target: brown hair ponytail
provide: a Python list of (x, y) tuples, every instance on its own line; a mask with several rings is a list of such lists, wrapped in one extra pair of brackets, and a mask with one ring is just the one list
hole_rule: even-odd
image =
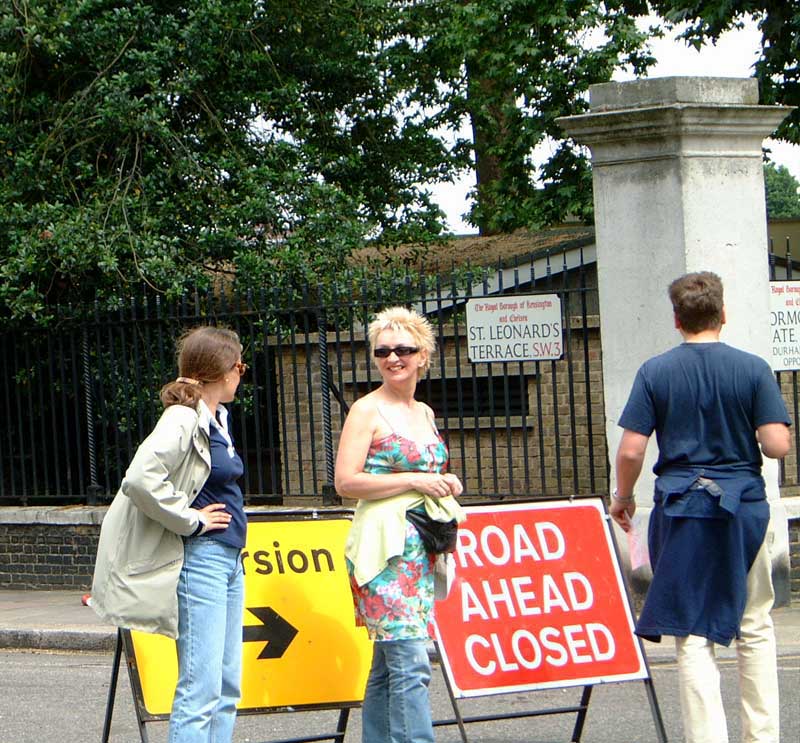
[(200, 326), (187, 332), (178, 340), (176, 348), (179, 377), (163, 386), (160, 393), (161, 400), (165, 408), (177, 404), (195, 408), (202, 397), (202, 387), (204, 383), (219, 381), (235, 365), (241, 354), (241, 345), (238, 335), (230, 329), (213, 326)]

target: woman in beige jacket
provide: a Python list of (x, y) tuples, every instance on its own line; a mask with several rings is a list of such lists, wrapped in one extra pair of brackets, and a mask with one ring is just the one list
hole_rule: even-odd
[(243, 584), (241, 553), (247, 531), (242, 497), (237, 481), (244, 469), (232, 441), (223, 404), (232, 401), (246, 365), (241, 362), (241, 345), (234, 331), (208, 326), (192, 330), (178, 342), (179, 378), (163, 387), (161, 396), (165, 409), (155, 428), (139, 447), (102, 524), (92, 591), (92, 606), (104, 621), (126, 628), (163, 634), (177, 639), (179, 676), (170, 722), (170, 743), (213, 741), (222, 743), (231, 739), (240, 687)]

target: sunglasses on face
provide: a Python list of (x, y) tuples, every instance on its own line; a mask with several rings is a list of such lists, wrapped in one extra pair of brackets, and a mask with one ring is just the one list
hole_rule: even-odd
[(395, 347), (376, 347), (373, 352), (376, 358), (388, 358), (393, 353), (399, 357), (409, 356), (419, 352), (419, 348), (410, 346), (399, 345)]
[(239, 361), (235, 363), (233, 368), (235, 368), (240, 376), (243, 376), (246, 372), (249, 366), (243, 362)]

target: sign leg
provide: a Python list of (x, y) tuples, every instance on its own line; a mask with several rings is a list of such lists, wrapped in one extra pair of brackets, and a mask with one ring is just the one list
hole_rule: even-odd
[[(636, 639), (640, 652), (644, 660), (647, 676), (643, 679), (654, 722), (659, 743), (666, 743), (667, 739), (666, 732), (657, 699), (650, 669), (642, 639), (637, 636)], [(612, 525), (610, 516), (608, 513), (604, 503), (604, 507), (606, 524), (610, 534), (617, 562), (621, 565), (621, 559), (619, 549)], [(625, 599), (629, 607), (633, 605), (631, 600), (630, 593), (627, 583), (624, 583), (625, 595)]]
[(118, 629), (113, 661), (111, 678), (109, 686), (104, 724), (102, 736), (102, 743), (108, 743), (115, 699), (120, 664), (121, 660), (122, 642), (121, 630)]
[(592, 690), (594, 686), (590, 685), (586, 685), (583, 689), (577, 716), (571, 739), (572, 743), (578, 743), (580, 742), (585, 722)]
[(667, 743), (667, 736), (663, 720), (651, 676), (643, 680), (655, 726), (657, 735), (658, 743)]
[(338, 722), (336, 734), (333, 739), (335, 743), (344, 743), (347, 726), (349, 718), (350, 708), (341, 708)]
[(449, 679), (441, 660), (438, 643), (434, 641), (434, 645), (446, 687), (454, 713), (456, 723), (461, 737), (462, 743), (469, 743), (463, 719)]
[(146, 730), (143, 710), (145, 710), (143, 698), (137, 690), (139, 682), (139, 675), (136, 656), (134, 649), (131, 630), (120, 630), (120, 635), (124, 645), (127, 663), (130, 684), (133, 693), (134, 707), (141, 743), (148, 743), (148, 736)]

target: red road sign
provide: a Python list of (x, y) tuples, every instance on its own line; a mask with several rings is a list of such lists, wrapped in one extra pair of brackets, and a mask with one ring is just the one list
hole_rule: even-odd
[(601, 499), (595, 499), (467, 508), (468, 520), (459, 527), (456, 581), (447, 599), (436, 603), (436, 632), (444, 666), (457, 698), (507, 692), (648, 678), (640, 646), (633, 633), (633, 620)]

